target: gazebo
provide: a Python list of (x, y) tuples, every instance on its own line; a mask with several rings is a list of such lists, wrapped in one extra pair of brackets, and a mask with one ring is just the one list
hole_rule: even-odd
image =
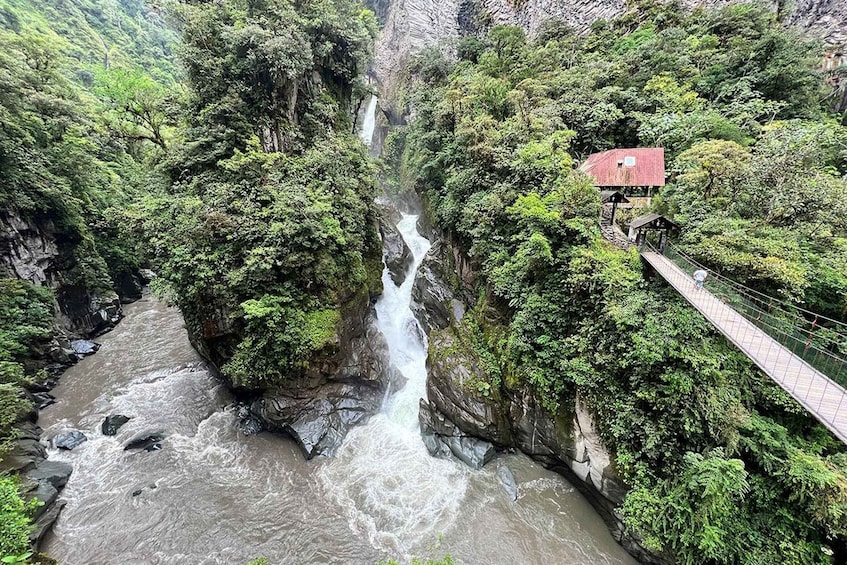
[(629, 240), (634, 242), (639, 246), (643, 245), (646, 241), (647, 232), (652, 231), (659, 231), (658, 251), (663, 252), (667, 242), (668, 232), (678, 230), (680, 226), (671, 220), (657, 213), (651, 213), (636, 218), (631, 221), (629, 228)]

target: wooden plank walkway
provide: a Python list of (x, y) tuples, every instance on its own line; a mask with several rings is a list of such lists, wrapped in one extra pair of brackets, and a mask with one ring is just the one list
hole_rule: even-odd
[(697, 290), (690, 273), (684, 272), (669, 259), (658, 253), (645, 249), (641, 254), (649, 264), (718, 329), (770, 377), (843, 442), (847, 444), (847, 391), (783, 346), (712, 294), (707, 289)]

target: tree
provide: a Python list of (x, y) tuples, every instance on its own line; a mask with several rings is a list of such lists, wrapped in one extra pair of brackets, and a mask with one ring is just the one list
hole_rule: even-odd
[(167, 113), (167, 90), (152, 79), (148, 74), (141, 70), (113, 69), (104, 69), (96, 74), (94, 91), (104, 105), (103, 119), (106, 126), (112, 135), (131, 142), (149, 141), (157, 146), (163, 151), (167, 151), (166, 130), (170, 122)]

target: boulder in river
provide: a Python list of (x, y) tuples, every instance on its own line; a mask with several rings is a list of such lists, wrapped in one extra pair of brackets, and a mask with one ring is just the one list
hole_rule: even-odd
[(497, 474), (503, 488), (509, 496), (510, 500), (515, 501), (517, 498), (518, 489), (516, 480), (511, 470), (506, 465), (501, 465), (497, 470)]
[(132, 418), (122, 415), (110, 415), (105, 418), (101, 426), (102, 433), (107, 436), (115, 436), (120, 428)]
[(448, 281), (449, 266), (444, 242), (437, 242), (430, 249), (422, 261), (417, 271), (412, 289), (412, 302), (411, 307), (414, 314), (427, 334), (433, 331), (447, 328), (453, 319), (453, 309), (454, 293)]
[(237, 413), (238, 419), (237, 425), (243, 434), (247, 436), (257, 435), (263, 431), (264, 427), (261, 421), (251, 413), (249, 406), (240, 406)]
[(50, 394), (46, 392), (37, 392), (32, 395), (35, 404), (38, 409), (41, 410), (51, 405), (56, 403), (55, 398)]
[(75, 354), (82, 357), (94, 354), (100, 348), (100, 344), (89, 340), (74, 340), (69, 343)]
[(44, 460), (37, 464), (35, 468), (26, 473), (27, 478), (36, 481), (45, 481), (49, 483), (57, 490), (65, 486), (73, 470), (71, 465), (60, 461)]
[(67, 432), (59, 434), (53, 438), (53, 445), (57, 448), (65, 450), (71, 450), (85, 442), (88, 438), (80, 431), (76, 430), (72, 430)]
[(139, 269), (138, 275), (144, 285), (148, 284), (157, 278), (158, 278), (157, 274), (153, 271), (149, 269)]
[(165, 439), (165, 434), (162, 432), (146, 432), (136, 436), (125, 445), (124, 450), (139, 450), (143, 449), (148, 452), (160, 450), (162, 446), (160, 442)]

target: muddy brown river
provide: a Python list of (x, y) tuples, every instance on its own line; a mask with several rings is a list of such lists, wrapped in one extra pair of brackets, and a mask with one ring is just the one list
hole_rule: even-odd
[[(406, 387), (386, 400), (383, 411), (349, 434), (336, 457), (306, 461), (293, 441), (268, 433), (247, 437), (238, 430), (232, 399), (190, 346), (180, 313), (150, 296), (125, 307), (126, 317), (114, 331), (99, 338), (101, 350), (68, 370), (53, 393), (58, 402), (42, 412), (39, 422), (47, 438), (69, 428), (82, 430), (90, 440), (70, 452), (50, 451), (50, 458), (70, 462), (75, 470), (61, 497), (68, 503), (43, 549), (65, 565), (196, 564), (245, 564), (264, 555), (271, 564), (376, 564), (385, 559), (440, 558), (449, 552), (457, 563), (468, 565), (634, 564), (634, 560), (613, 540), (599, 516), (569, 482), (521, 455), (502, 455), (477, 472), (456, 461), (430, 458), (420, 438), (417, 420), (418, 399), (425, 394), (425, 346), (409, 328), (412, 275), (398, 288), (384, 275), (386, 292), (377, 304), (378, 321), (389, 343), (392, 361), (408, 379)], [(123, 445), (137, 433), (160, 430), (167, 435), (159, 452), (124, 452)], [(399, 227), (419, 263), (430, 244), (415, 231), (415, 216), (405, 216)], [(123, 414), (132, 418), (113, 438), (100, 434), (100, 424), (108, 414)], [(496, 469), (508, 465), (518, 482), (518, 500), (512, 501), (501, 486)]]

